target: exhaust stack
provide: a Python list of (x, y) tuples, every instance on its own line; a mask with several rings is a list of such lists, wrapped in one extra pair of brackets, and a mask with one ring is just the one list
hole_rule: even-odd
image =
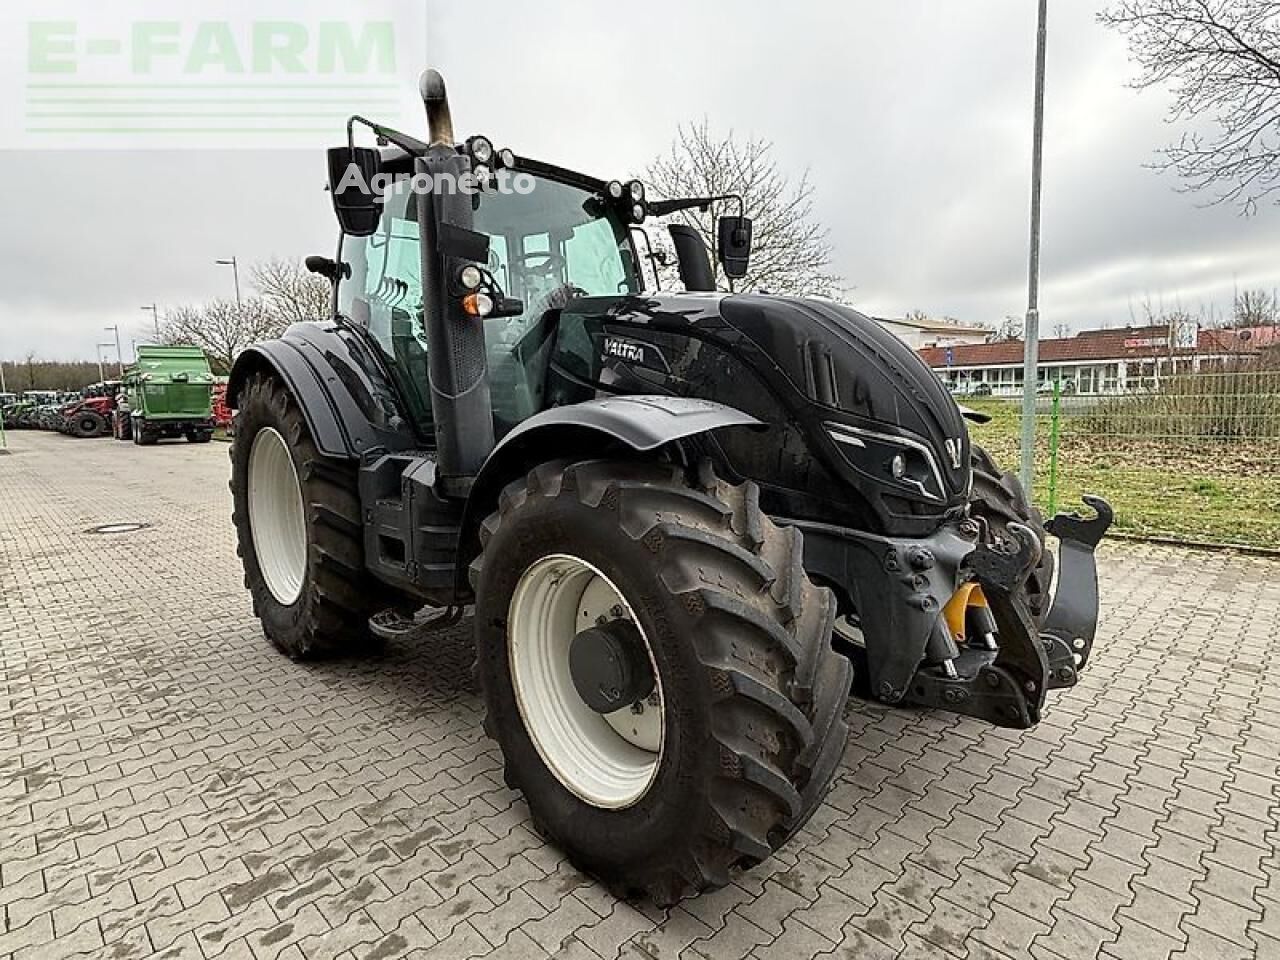
[[(483, 324), (465, 314), (454, 277), (464, 265), (487, 260), (487, 237), (473, 233), (472, 197), (463, 191), (442, 189), (418, 196), (422, 287), (428, 370), (437, 452), (437, 468), (443, 488), (449, 494), (465, 494), (470, 482), (495, 446)], [(444, 80), (436, 70), (424, 71), (419, 86), (429, 122), (429, 145), (425, 155), (415, 159), (415, 172), (432, 184), (461, 183), (470, 173), (470, 159), (455, 148), (453, 126)]]
[(455, 143), (452, 119), (444, 79), (436, 69), (427, 69), (422, 74), (419, 83), (419, 91), (425, 105), (427, 114), (430, 146), (444, 145), (451, 148)]

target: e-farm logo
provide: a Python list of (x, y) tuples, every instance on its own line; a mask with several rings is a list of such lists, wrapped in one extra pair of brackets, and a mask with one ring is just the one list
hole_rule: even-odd
[[(346, 119), (354, 113), (396, 125), (403, 102), (425, 60), (425, 4), (391, 2), (354, 5), (261, 0), (253, 4), (225, 2), (191, 4), (192, 16), (173, 17), (174, 4), (119, 4), (160, 16), (121, 17), (115, 3), (110, 12), (69, 18), (43, 4), (30, 9), (21, 27), (25, 68), (21, 110), (12, 111), (1, 145), (34, 147), (113, 146), (132, 148), (304, 146), (342, 137)], [(73, 4), (88, 11), (93, 3)]]

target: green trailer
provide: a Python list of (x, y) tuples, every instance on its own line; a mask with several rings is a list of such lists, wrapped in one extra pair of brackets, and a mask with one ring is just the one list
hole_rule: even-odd
[(202, 443), (211, 440), (214, 428), (210, 391), (214, 381), (207, 358), (199, 347), (139, 345), (136, 362), (126, 370), (124, 381), (133, 442), (140, 445), (151, 445), (163, 438), (185, 437), (188, 442)]

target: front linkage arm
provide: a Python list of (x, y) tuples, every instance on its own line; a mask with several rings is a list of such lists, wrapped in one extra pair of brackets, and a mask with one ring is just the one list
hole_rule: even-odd
[(1008, 552), (992, 544), (979, 544), (965, 556), (960, 565), (960, 577), (980, 585), (997, 628), (998, 651), (964, 648), (955, 659), (955, 676), (948, 675), (927, 664), (920, 667), (911, 682), (906, 702), (947, 710), (982, 719), (997, 725), (1021, 729), (1029, 728), (1039, 721), (1050, 677), (1050, 666), (1021, 587), (1040, 555), (1040, 541), (1030, 529), (1017, 523), (1008, 526), (1018, 543), (1017, 551)]
[(989, 689), (990, 693), (978, 693), (979, 699), (1003, 701), (992, 705), (1008, 726), (1023, 728), (1038, 724), (1049, 682), (1050, 667), (1022, 589), (1028, 575), (1040, 558), (1041, 546), (1037, 535), (1025, 525), (1010, 523), (1008, 529), (1018, 542), (1017, 552), (1007, 552), (988, 544), (979, 544), (961, 566), (981, 587), (997, 627), (999, 646), (994, 659), (978, 672), (978, 690)]
[(1096, 632), (1099, 604), (1095, 549), (1113, 521), (1113, 510), (1105, 500), (1092, 496), (1083, 496), (1084, 502), (1095, 511), (1095, 517), (1085, 519), (1077, 514), (1058, 514), (1047, 526), (1048, 531), (1058, 537), (1061, 542), (1057, 591), (1041, 632), (1051, 665), (1051, 688), (1072, 686), (1089, 659)]

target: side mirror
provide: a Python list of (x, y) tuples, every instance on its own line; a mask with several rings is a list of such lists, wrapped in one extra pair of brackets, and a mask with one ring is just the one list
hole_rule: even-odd
[(338, 147), (327, 150), (329, 186), (335, 214), (343, 232), (354, 237), (369, 237), (377, 231), (381, 213), (380, 199), (373, 185), (380, 166), (380, 155), (377, 149), (360, 147)]
[(350, 264), (343, 263), (340, 267), (333, 259), (323, 256), (313, 255), (305, 258), (304, 262), (308, 271), (324, 278), (332, 283), (336, 283), (340, 277), (345, 280), (351, 276)]
[(717, 251), (719, 260), (728, 278), (741, 279), (747, 275), (752, 242), (752, 222), (749, 218), (737, 216), (725, 216), (719, 218)]

